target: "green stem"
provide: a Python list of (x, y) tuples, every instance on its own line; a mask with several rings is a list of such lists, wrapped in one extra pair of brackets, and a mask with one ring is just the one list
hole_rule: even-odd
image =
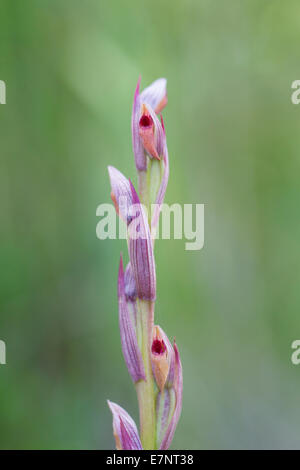
[(146, 381), (142, 380), (136, 383), (136, 389), (139, 403), (140, 425), (140, 432), (143, 449), (148, 450), (154, 450), (156, 447), (156, 424), (155, 403), (154, 382), (151, 364), (150, 351), (152, 338), (154, 315), (154, 304), (153, 302), (138, 300), (139, 316), (141, 323), (141, 348), (145, 371)]
[(139, 171), (138, 174), (138, 181), (139, 195), (141, 203), (148, 209), (149, 203), (149, 195), (148, 182), (147, 180), (148, 176), (148, 172), (146, 171)]

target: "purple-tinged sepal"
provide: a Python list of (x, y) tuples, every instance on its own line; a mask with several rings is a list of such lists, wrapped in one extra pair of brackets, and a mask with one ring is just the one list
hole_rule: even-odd
[(135, 160), (136, 167), (138, 171), (147, 171), (147, 159), (141, 139), (139, 135), (139, 124), (141, 109), (141, 102), (140, 93), (139, 93), (141, 77), (139, 78), (135, 92), (134, 97), (132, 112), (131, 124), (132, 136), (132, 141), (133, 149)]
[(118, 278), (118, 290), (119, 312), (119, 321), (121, 341), (122, 349), (125, 361), (129, 372), (134, 383), (140, 380), (145, 380), (145, 372), (141, 352), (138, 345), (136, 329), (136, 318), (134, 308), (126, 299), (126, 291), (124, 275), (122, 256), (120, 262)]
[(125, 270), (124, 278), (125, 292), (125, 296), (130, 317), (134, 326), (136, 333), (138, 339), (137, 326), (137, 297), (136, 284), (134, 276), (130, 262), (129, 262)]
[(163, 109), (167, 103), (167, 89), (166, 91), (167, 84), (167, 80), (164, 78), (160, 78), (155, 80), (151, 85), (144, 89), (141, 95), (141, 101), (149, 104), (154, 110), (158, 115)]
[(130, 180), (133, 206), (132, 204), (130, 214), (132, 219), (128, 226), (128, 246), (131, 265), (136, 284), (136, 290), (138, 298), (143, 300), (154, 301), (156, 297), (156, 281), (155, 264), (153, 250), (153, 245), (146, 213), (144, 208), (140, 202), (137, 194)]
[(142, 446), (135, 422), (133, 420), (127, 412), (123, 408), (116, 404), (108, 400), (108, 405), (112, 413), (113, 417), (113, 433), (115, 438), (117, 450), (142, 450)]
[(128, 263), (125, 270), (124, 280), (125, 286), (125, 293), (126, 301), (129, 302), (135, 302), (137, 297), (136, 283), (135, 280), (131, 265), (132, 264)]

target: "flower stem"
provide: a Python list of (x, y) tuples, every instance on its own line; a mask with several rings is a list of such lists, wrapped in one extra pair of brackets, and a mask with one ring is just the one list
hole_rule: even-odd
[(148, 172), (146, 171), (139, 171), (138, 174), (138, 183), (140, 200), (143, 205), (148, 209), (149, 203), (149, 191), (147, 177), (148, 179)]
[(148, 450), (154, 450), (156, 447), (156, 424), (155, 403), (154, 382), (151, 365), (150, 352), (152, 336), (154, 316), (154, 302), (139, 300), (138, 303), (139, 313), (139, 317), (141, 321), (141, 348), (145, 371), (146, 381), (142, 380), (136, 383), (136, 389), (139, 403), (140, 423), (140, 432), (143, 449)]

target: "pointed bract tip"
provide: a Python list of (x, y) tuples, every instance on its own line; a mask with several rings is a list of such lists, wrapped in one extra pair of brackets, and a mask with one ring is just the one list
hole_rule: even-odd
[(123, 255), (121, 251), (120, 255), (119, 270), (121, 272), (123, 272), (124, 271), (123, 266)]
[(139, 435), (135, 424), (133, 420), (127, 412), (121, 407), (115, 403), (107, 400), (108, 405), (112, 413), (113, 417), (113, 433), (115, 438), (117, 450), (142, 450), (142, 447)]
[(161, 113), (160, 115), (161, 123), (164, 134), (165, 134), (165, 127), (163, 117)]
[(141, 79), (141, 75), (139, 75), (139, 76), (136, 87), (135, 92), (135, 93), (134, 97), (136, 98), (139, 94)]
[(119, 170), (112, 166), (108, 166), (108, 171), (110, 180), (111, 190), (111, 197), (114, 204), (117, 213), (127, 224), (131, 221), (128, 213), (130, 207), (132, 203), (132, 199), (130, 187), (128, 179), (122, 174)]

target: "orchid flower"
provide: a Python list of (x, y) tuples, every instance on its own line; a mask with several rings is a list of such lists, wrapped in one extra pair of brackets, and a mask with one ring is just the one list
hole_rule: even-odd
[[(138, 175), (140, 196), (144, 199), (143, 201), (148, 207), (150, 214), (150, 218), (152, 237), (155, 238), (155, 230), (159, 220), (160, 207), (163, 202), (167, 186), (169, 175), (169, 167), (168, 154), (164, 124), (161, 115), (161, 123), (158, 118), (157, 113), (160, 113), (167, 103), (166, 79), (162, 78), (155, 81), (140, 94), (140, 80), (139, 78), (134, 96), (132, 115), (132, 134), (133, 150), (135, 158), (135, 162)], [(155, 208), (153, 214), (150, 210), (151, 204), (155, 204)]]

